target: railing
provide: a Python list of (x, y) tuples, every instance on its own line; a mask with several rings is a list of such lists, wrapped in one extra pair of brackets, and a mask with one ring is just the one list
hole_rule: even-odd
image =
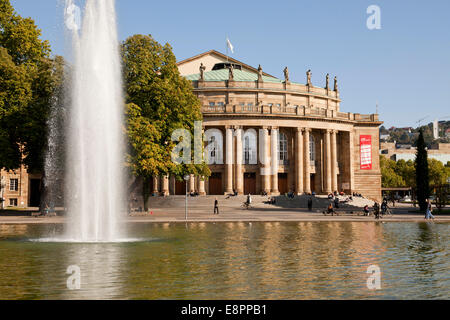
[(273, 106), (267, 105), (247, 106), (237, 105), (233, 106), (230, 105), (226, 106), (206, 106), (202, 107), (202, 112), (205, 113), (239, 113), (243, 114), (258, 113), (278, 115), (284, 115), (282, 114), (293, 116), (297, 115), (301, 117), (305, 116), (320, 117), (329, 119), (333, 119), (362, 122), (375, 122), (379, 121), (379, 116), (376, 114), (366, 115), (349, 113), (339, 112), (322, 108), (313, 108), (293, 106), (289, 105), (285, 106)]

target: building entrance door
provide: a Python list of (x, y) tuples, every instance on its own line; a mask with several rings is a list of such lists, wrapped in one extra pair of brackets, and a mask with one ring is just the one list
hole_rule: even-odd
[(315, 178), (316, 178), (315, 174), (312, 174), (310, 179), (311, 183), (311, 192), (316, 192), (317, 195), (318, 191), (316, 189), (316, 183)]
[(279, 173), (278, 176), (279, 191), (281, 195), (283, 195), (289, 192), (288, 181), (288, 174), (286, 173)]
[(30, 182), (30, 202), (28, 206), (31, 207), (40, 207), (41, 199), (41, 180), (39, 179), (31, 179)]
[(212, 195), (222, 195), (224, 194), (223, 189), (222, 177), (222, 173), (212, 173), (211, 177), (209, 179), (209, 194)]
[(252, 195), (256, 195), (256, 173), (245, 173), (244, 176), (244, 194), (246, 195), (250, 194)]
[(184, 181), (180, 181), (176, 180), (175, 189), (175, 194), (178, 195), (186, 195), (186, 182)]

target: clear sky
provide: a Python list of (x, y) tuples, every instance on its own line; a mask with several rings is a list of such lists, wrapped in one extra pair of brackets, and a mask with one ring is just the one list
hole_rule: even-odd
[[(417, 1), (413, 0), (305, 0), (279, 1), (229, 0), (225, 1), (205, 0), (170, 0), (160, 1), (138, 0), (116, 0), (118, 12), (119, 35), (122, 40), (133, 34), (152, 34), (159, 42), (171, 44), (179, 61), (212, 49), (225, 53), (227, 34), (235, 48), (234, 58), (256, 67), (261, 64), (265, 72), (282, 78), (284, 66), (289, 66), (291, 81), (306, 83), (306, 70), (312, 69), (314, 86), (324, 86), (326, 73), (338, 76), (342, 100), (341, 111), (361, 113), (375, 113), (378, 101), (380, 115), (386, 126), (416, 126), (416, 121), (427, 116), (428, 123), (437, 118), (450, 117), (450, 0)], [(43, 38), (50, 41), (54, 53), (65, 55), (63, 15), (63, 0), (10, 0), (20, 15), (32, 17), (43, 31)], [(366, 11), (370, 5), (378, 5), (381, 9), (381, 30), (368, 30), (366, 23), (369, 16)], [(84, 1), (79, 0), (78, 5), (83, 6)]]

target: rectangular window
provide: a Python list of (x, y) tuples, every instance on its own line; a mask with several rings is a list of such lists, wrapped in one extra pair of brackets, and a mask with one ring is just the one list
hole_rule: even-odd
[(245, 106), (245, 104), (246, 103), (242, 102), (241, 101), (240, 106)]
[(215, 102), (209, 102), (209, 106), (212, 107), (216, 106), (215, 105)]
[(253, 107), (254, 104), (252, 103), (248, 103), (248, 107)]
[(18, 199), (9, 199), (9, 205), (12, 207), (17, 207), (18, 205)]
[(224, 106), (224, 102), (220, 102), (219, 101), (218, 106), (223, 107)]
[(12, 191), (17, 192), (18, 190), (18, 179), (10, 179), (10, 191)]

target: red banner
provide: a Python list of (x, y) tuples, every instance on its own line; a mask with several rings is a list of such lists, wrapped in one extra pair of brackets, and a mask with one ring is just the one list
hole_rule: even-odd
[(369, 135), (361, 135), (360, 138), (360, 146), (361, 170), (372, 170), (372, 137)]

